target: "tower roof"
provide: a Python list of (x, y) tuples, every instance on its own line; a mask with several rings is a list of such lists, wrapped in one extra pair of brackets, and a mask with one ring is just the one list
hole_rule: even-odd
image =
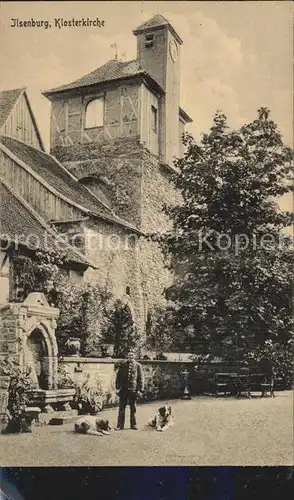
[(100, 67), (78, 79), (70, 83), (44, 91), (43, 93), (46, 97), (59, 92), (68, 91), (97, 84), (109, 82), (116, 80), (127, 79), (134, 77), (144, 76), (150, 79), (152, 79), (154, 84), (159, 85), (139, 66), (139, 61), (135, 60), (129, 61), (110, 60)]
[(136, 35), (139, 34), (143, 32), (147, 32), (156, 29), (160, 28), (164, 26), (167, 26), (173, 34), (179, 43), (182, 44), (183, 42), (182, 40), (168, 20), (163, 16), (160, 14), (156, 14), (155, 16), (143, 23), (132, 32)]

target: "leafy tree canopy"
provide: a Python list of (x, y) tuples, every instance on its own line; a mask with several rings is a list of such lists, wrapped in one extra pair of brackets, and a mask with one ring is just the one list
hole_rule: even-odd
[(226, 116), (220, 112), (216, 113), (209, 133), (203, 135), (200, 144), (196, 143), (191, 135), (185, 135), (183, 140), (186, 150), (184, 157), (176, 161), (177, 173), (173, 178), (174, 185), (182, 194), (182, 205), (165, 208), (173, 223), (173, 231), (159, 238), (171, 269), (176, 275), (174, 283), (167, 292), (170, 303), (167, 314), (178, 345), (188, 344), (192, 350), (205, 346), (209, 350), (214, 345), (238, 345), (243, 348), (253, 342), (261, 345), (268, 339), (284, 343), (290, 339), (291, 319), (291, 241), (281, 230), (290, 225), (291, 215), (279, 210), (276, 200), (290, 190), (290, 179), (292, 150), (284, 145), (276, 124), (270, 118), (268, 108), (259, 108), (257, 119), (236, 131), (229, 130)]

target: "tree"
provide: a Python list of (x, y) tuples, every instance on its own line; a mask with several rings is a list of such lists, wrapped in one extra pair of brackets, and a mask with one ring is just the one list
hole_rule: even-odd
[(114, 358), (125, 358), (130, 350), (138, 350), (139, 346), (140, 337), (134, 324), (131, 312), (128, 305), (123, 304), (119, 299), (115, 303), (112, 313), (109, 320), (109, 328), (104, 339), (114, 343)]
[(170, 328), (168, 316), (168, 310), (157, 306), (148, 312), (146, 324), (146, 347), (151, 350), (155, 350), (156, 353), (162, 353), (171, 350), (173, 347), (174, 335)]
[(276, 199), (290, 190), (289, 182), (292, 154), (291, 149), (285, 146), (275, 123), (269, 119), (269, 109), (260, 108), (257, 119), (236, 131), (229, 131), (225, 115), (217, 111), (209, 134), (204, 134), (198, 146), (191, 135), (186, 135), (183, 140), (186, 150), (184, 157), (176, 161), (177, 174), (173, 176), (172, 183), (182, 194), (182, 205), (165, 208), (173, 223), (173, 231), (159, 238), (170, 268), (176, 275), (173, 285), (166, 292), (170, 301), (168, 313), (169, 320), (179, 344), (188, 344), (192, 351), (199, 352), (200, 347), (208, 352), (221, 345), (226, 349), (230, 346), (244, 350), (255, 345), (263, 345), (268, 338), (283, 345), (289, 341), (292, 323), (291, 314), (291, 239), (281, 231), (290, 224), (290, 214), (279, 211)]

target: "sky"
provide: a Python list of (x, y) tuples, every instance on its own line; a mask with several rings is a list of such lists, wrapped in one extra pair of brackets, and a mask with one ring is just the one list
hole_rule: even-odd
[[(181, 50), (181, 105), (194, 120), (188, 129), (198, 140), (201, 132), (209, 130), (215, 110), (220, 109), (227, 115), (230, 127), (235, 128), (254, 119), (258, 108), (265, 105), (271, 109), (273, 118), (277, 123), (286, 143), (291, 145), (293, 133), (293, 103), (292, 99), (293, 79), (292, 59), (293, 55), (292, 2), (278, 1), (273, 2), (193, 1), (130, 1), (92, 1), (26, 2), (0, 3), (0, 40), (1, 44), (0, 59), (0, 86), (2, 90), (26, 86), (27, 90), (45, 145), (49, 148), (50, 103), (40, 91), (73, 81), (114, 58), (114, 50), (111, 45), (117, 43), (119, 59), (125, 52), (127, 61), (136, 58), (136, 38), (131, 31), (156, 13), (164, 15), (171, 23), (184, 41)], [(72, 19), (84, 17), (106, 21), (102, 28), (11, 28), (11, 18), (43, 20), (48, 20), (54, 24), (54, 18)]]

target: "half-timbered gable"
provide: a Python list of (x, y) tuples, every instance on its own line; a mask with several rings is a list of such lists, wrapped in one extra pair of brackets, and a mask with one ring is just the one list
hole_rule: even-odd
[(27, 96), (26, 89), (22, 87), (22, 89), (9, 90), (0, 92), (0, 135), (7, 135), (23, 141), (27, 144), (39, 149), (44, 150), (43, 143), (37, 126), (36, 121)]
[(141, 69), (137, 61), (124, 62), (116, 60), (111, 60), (101, 67), (80, 79), (70, 84), (46, 91), (44, 95), (52, 101), (51, 116), (51, 150), (58, 146), (67, 146), (75, 144), (85, 144), (93, 142), (97, 143), (120, 138), (141, 137), (142, 122), (144, 115), (141, 108), (142, 100), (142, 84), (158, 96), (162, 91), (158, 84)]

